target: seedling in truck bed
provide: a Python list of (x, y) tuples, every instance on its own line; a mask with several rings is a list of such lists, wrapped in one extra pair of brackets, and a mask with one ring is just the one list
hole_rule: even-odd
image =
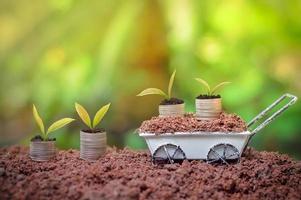
[[(41, 139), (45, 141), (49, 140), (49, 134), (63, 127), (73, 121), (75, 120), (71, 118), (64, 118), (57, 121), (52, 124), (47, 130), (45, 129), (43, 121), (40, 116), (34, 104), (33, 106), (33, 112), (34, 118), (37, 124), (40, 129), (41, 133)], [(40, 137), (36, 137), (34, 138), (38, 138)]]
[(92, 122), (90, 117), (88, 113), (84, 107), (77, 103), (75, 103), (75, 107), (77, 112), (79, 116), (87, 127), (89, 128), (88, 132), (95, 133), (93, 132), (98, 132), (100, 131), (96, 129), (96, 127), (101, 121), (107, 112), (110, 106), (110, 103), (100, 108), (97, 112), (94, 117), (93, 122)]
[(142, 96), (154, 94), (159, 95), (164, 97), (163, 102), (162, 100), (159, 106), (159, 116), (180, 116), (184, 115), (185, 109), (184, 101), (180, 99), (176, 98), (173, 98), (171, 95), (176, 72), (176, 70), (175, 69), (170, 78), (168, 86), (168, 90), (167, 93), (166, 93), (160, 89), (156, 88), (149, 88), (144, 90), (137, 95), (138, 96)]
[(206, 93), (203, 95), (198, 96), (201, 97), (205, 97), (209, 98), (213, 97), (218, 98), (220, 97), (220, 95), (216, 95), (216, 91), (221, 88), (221, 87), (230, 83), (232, 82), (222, 82), (218, 84), (212, 89), (211, 88), (207, 81), (204, 80), (200, 78), (195, 78), (195, 80), (202, 84), (206, 89)]
[(161, 104), (179, 104), (183, 103), (183, 101), (179, 99), (175, 98), (172, 98), (172, 90), (176, 73), (176, 71), (175, 69), (171, 76), (169, 82), (168, 86), (168, 90), (167, 93), (161, 90), (162, 89), (154, 88), (148, 88), (139, 93), (137, 96), (155, 95), (159, 95), (163, 97), (164, 97), (164, 99)]
[(202, 84), (206, 89), (206, 93), (198, 96), (195, 101), (196, 107), (196, 115), (199, 119), (206, 120), (217, 119), (221, 113), (222, 111), (222, 100), (220, 95), (215, 92), (223, 86), (230, 83), (231, 82), (222, 82), (218, 84), (212, 89), (206, 81), (200, 78), (195, 78), (195, 80)]

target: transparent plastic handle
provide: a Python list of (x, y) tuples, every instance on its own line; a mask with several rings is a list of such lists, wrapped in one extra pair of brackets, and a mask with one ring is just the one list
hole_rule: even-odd
[(298, 99), (296, 96), (289, 94), (284, 94), (264, 110), (260, 113), (248, 123), (247, 127), (250, 128), (250, 126), (251, 126), (259, 120), (266, 116), (271, 109), (272, 109), (284, 100), (288, 98), (290, 99), (290, 101), (278, 110), (275, 112), (262, 123), (252, 130), (250, 130), (251, 134), (251, 135), (255, 135), (258, 132), (265, 127), (277, 117), (289, 107), (294, 104), (297, 100)]

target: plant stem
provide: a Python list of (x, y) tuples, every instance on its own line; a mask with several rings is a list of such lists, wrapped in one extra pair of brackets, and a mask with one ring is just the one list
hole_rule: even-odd
[(47, 136), (45, 135), (47, 134), (43, 133), (41, 134), (44, 141), (46, 141)]

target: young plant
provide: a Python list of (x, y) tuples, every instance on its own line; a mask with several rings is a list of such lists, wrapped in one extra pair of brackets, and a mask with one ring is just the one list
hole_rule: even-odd
[(171, 99), (172, 89), (175, 77), (176, 71), (175, 69), (173, 73), (171, 76), (169, 81), (168, 90), (167, 94), (160, 89), (156, 88), (149, 88), (144, 90), (137, 95), (138, 96), (153, 95), (153, 94), (157, 95), (161, 95), (162, 96), (166, 99), (170, 100)]
[(218, 84), (212, 89), (211, 88), (208, 83), (204, 80), (200, 78), (195, 78), (195, 80), (202, 84), (204, 87), (205, 85), (205, 87), (207, 91), (206, 95), (211, 96), (213, 96), (217, 90), (221, 88), (223, 86), (232, 82), (222, 82)]
[(75, 120), (71, 118), (64, 118), (57, 121), (52, 124), (47, 130), (47, 131), (45, 130), (43, 121), (40, 116), (34, 104), (33, 106), (33, 112), (34, 118), (36, 122), (40, 129), (41, 133), (41, 136), (45, 142), (48, 138), (49, 133), (51, 133), (59, 129), (73, 121)]
[(86, 125), (87, 125), (91, 132), (95, 131), (96, 126), (99, 124), (107, 112), (110, 106), (110, 103), (100, 108), (95, 115), (93, 120), (93, 124), (88, 113), (84, 107), (77, 103), (75, 103), (75, 107), (77, 112), (79, 116)]

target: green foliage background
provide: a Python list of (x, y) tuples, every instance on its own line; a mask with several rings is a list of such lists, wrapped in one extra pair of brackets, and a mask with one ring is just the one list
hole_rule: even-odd
[[(107, 102), (112, 102), (110, 110), (101, 125), (107, 130), (109, 137), (109, 144), (120, 147), (145, 148), (145, 142), (134, 133), (141, 122), (157, 114), (157, 105), (160, 101), (160, 97), (153, 96), (137, 98), (136, 94), (146, 87), (167, 87), (169, 77), (173, 70), (178, 69), (175, 82), (174, 95), (185, 100), (187, 111), (194, 111), (194, 98), (203, 91), (200, 85), (192, 78), (201, 77), (213, 84), (222, 81), (232, 81), (231, 85), (226, 86), (222, 93), (225, 111), (239, 113), (247, 122), (282, 94), (288, 92), (299, 96), (301, 92), (301, 1), (297, 0), (280, 1), (260, 0), (209, 0), (204, 1), (194, 0), (113, 0), (109, 1), (99, 0), (51, 0), (47, 1), (29, 0), (0, 0), (0, 122), (1, 146), (21, 143), (26, 144), (30, 136), (38, 132), (32, 116), (32, 103), (36, 104), (47, 125), (62, 117), (76, 117), (74, 102), (78, 102), (87, 107), (91, 115)], [(251, 145), (259, 149), (279, 151), (301, 159), (301, 130), (300, 121), (301, 105), (297, 103), (273, 123), (253, 138)], [(55, 133), (60, 148), (79, 148), (79, 130), (85, 126), (79, 121)]]

